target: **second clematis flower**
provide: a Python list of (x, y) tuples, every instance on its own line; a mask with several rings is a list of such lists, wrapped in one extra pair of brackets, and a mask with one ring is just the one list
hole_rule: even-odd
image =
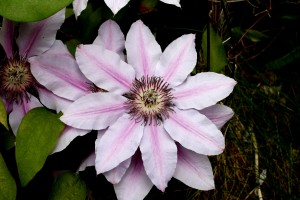
[(95, 165), (98, 174), (108, 172), (118, 167), (129, 171), (133, 174), (142, 168), (130, 167), (130, 163), (141, 163), (150, 181), (141, 181), (141, 184), (149, 185), (153, 184), (163, 192), (174, 175), (178, 161), (178, 155), (182, 156), (189, 155), (183, 148), (197, 155), (216, 155), (222, 153), (225, 147), (224, 136), (215, 124), (207, 117), (198, 111), (214, 105), (226, 97), (233, 91), (236, 81), (224, 75), (210, 72), (202, 73), (192, 76), (190, 74), (196, 65), (197, 55), (195, 48), (195, 34), (184, 35), (175, 40), (162, 52), (161, 48), (148, 27), (144, 25), (142, 21), (138, 19), (131, 27), (127, 35), (125, 43), (127, 63), (123, 61), (117, 53), (108, 50), (101, 45), (80, 45), (76, 52), (76, 59), (82, 72), (89, 79), (109, 92), (89, 94), (78, 99), (65, 110), (61, 120), (65, 123), (76, 128), (101, 130), (107, 129), (101, 138), (97, 140), (95, 152), (96, 156)]

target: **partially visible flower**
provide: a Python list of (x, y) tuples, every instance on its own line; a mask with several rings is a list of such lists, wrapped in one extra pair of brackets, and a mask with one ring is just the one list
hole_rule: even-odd
[[(128, 4), (129, 0), (103, 0), (113, 13), (114, 15), (118, 13), (122, 8)], [(72, 6), (73, 4), (73, 8), (76, 19), (87, 6), (88, 0), (74, 0)], [(159, 0), (167, 4), (170, 4), (180, 7), (179, 0)]]
[[(77, 48), (76, 59), (82, 72), (92, 81), (109, 92), (88, 94), (78, 99), (65, 110), (61, 120), (67, 124), (76, 128), (100, 130), (108, 128), (106, 132), (96, 144), (96, 173), (107, 173), (114, 169), (116, 177), (120, 177), (119, 181), (123, 180), (122, 175), (129, 171), (134, 175), (141, 170), (141, 163), (150, 182), (163, 192), (168, 182), (174, 174), (178, 163), (178, 158), (194, 157), (181, 148), (181, 146), (197, 155), (216, 155), (221, 153), (225, 146), (224, 136), (212, 121), (198, 111), (214, 105), (231, 93), (236, 83), (233, 79), (220, 74), (210, 72), (198, 74), (194, 76), (189, 75), (196, 64), (197, 56), (195, 49), (195, 34), (184, 35), (174, 41), (162, 52), (150, 30), (139, 20), (132, 25), (127, 35), (125, 44), (128, 64), (123, 61), (118, 54), (99, 45), (82, 45)], [(142, 187), (149, 185), (149, 181), (141, 180)], [(130, 169), (130, 163), (137, 163)], [(122, 192), (122, 188), (117, 190)]]
[[(39, 83), (34, 78), (31, 73), (30, 64), (27, 59), (43, 54), (49, 50), (55, 41), (56, 33), (64, 21), (65, 17), (65, 8), (54, 15), (44, 20), (36, 22), (26, 23), (21, 23), (17, 32), (18, 38), (14, 40), (15, 23), (7, 19), (3, 18), (2, 27), (0, 33), (0, 42), (7, 56), (1, 59), (0, 70), (0, 97), (4, 100), (9, 116), (9, 123), (14, 133), (16, 134), (19, 125), (24, 115), (32, 108), (42, 106), (37, 98), (38, 94)], [(15, 43), (17, 44), (17, 49), (13, 48)]]

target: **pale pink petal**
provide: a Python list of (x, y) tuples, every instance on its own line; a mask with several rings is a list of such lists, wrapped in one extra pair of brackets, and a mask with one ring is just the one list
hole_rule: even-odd
[(143, 163), (139, 151), (137, 151), (137, 152), (133, 157), (130, 166), (123, 177), (119, 183), (114, 185), (115, 192), (118, 199), (119, 200), (143, 200), (150, 191), (153, 185), (151, 181), (148, 177), (143, 166)]
[(66, 126), (62, 133), (60, 135), (55, 148), (52, 152), (52, 154), (58, 152), (59, 152), (65, 149), (77, 136), (81, 136), (85, 135), (90, 132), (90, 130), (86, 130), (74, 128), (69, 126)]
[(186, 148), (194, 151), (200, 154), (209, 155), (216, 155), (222, 153), (225, 147), (225, 141), (224, 137), (220, 131), (206, 116), (201, 114), (197, 111), (192, 109), (188, 110), (180, 110), (175, 108), (173, 113), (170, 113), (169, 118), (164, 121), (164, 126), (166, 130), (172, 138)]
[(163, 77), (164, 81), (168, 82), (171, 86), (176, 86), (182, 83), (192, 71), (196, 65), (197, 59), (197, 53), (195, 47), (195, 34), (188, 34), (180, 37), (175, 40), (170, 44), (168, 46), (164, 51), (156, 67), (155, 71), (155, 75), (158, 76)]
[(130, 0), (104, 0), (104, 1), (106, 4), (110, 9), (113, 13), (114, 15), (118, 13), (118, 11), (122, 9), (129, 1)]
[(52, 16), (46, 19), (37, 22), (21, 23), (19, 31), (19, 36), (16, 41), (18, 45), (19, 49), (19, 55), (26, 57), (30, 57), (41, 54), (50, 48), (53, 44), (55, 40), (57, 31), (61, 26), (64, 21), (65, 17), (65, 9), (61, 10)]
[(199, 73), (193, 76), (189, 76), (189, 78), (182, 84), (175, 88), (172, 93), (174, 97), (173, 101), (176, 105), (178, 107), (182, 109), (186, 109), (193, 108), (200, 110), (215, 104), (219, 101), (225, 98), (232, 92), (234, 87), (236, 84), (235, 80), (224, 75), (212, 72), (202, 72), (204, 73)]
[(27, 112), (36, 107), (42, 107), (42, 106), (38, 99), (33, 96), (30, 96), (30, 100), (28, 101), (25, 99), (23, 99), (23, 102), (19, 104), (14, 103), (12, 112), (9, 115), (9, 123), (14, 134), (16, 135), (17, 133), (18, 128), (23, 118)]
[(99, 87), (109, 91), (117, 93), (122, 94), (130, 90), (131, 84), (134, 79), (134, 75), (135, 73), (132, 67), (123, 61), (121, 59), (119, 55), (114, 52), (110, 51), (99, 45), (81, 45), (77, 48), (76, 55), (76, 59), (78, 63), (80, 68), (84, 75)]
[[(85, 160), (83, 160), (79, 167), (77, 171), (83, 171), (87, 168), (85, 167), (94, 166), (95, 166), (95, 163), (96, 155), (94, 150)], [(96, 142), (95, 140), (95, 143), (97, 143), (97, 140), (100, 140), (106, 131), (108, 129), (101, 129), (103, 130), (98, 130)]]
[(90, 130), (92, 129), (97, 130), (104, 129), (114, 123), (125, 111), (125, 107), (124, 103), (126, 100), (126, 98), (121, 96), (108, 93), (92, 93), (82, 97), (77, 100), (64, 110), (64, 114), (60, 118), (63, 122), (70, 126), (81, 129), (86, 129)]
[(46, 88), (38, 87), (37, 89), (39, 94), (39, 98), (42, 104), (46, 107), (53, 110), (56, 110), (57, 113), (68, 107), (72, 102), (71, 100), (68, 100), (58, 96), (53, 93), (47, 89)]
[(6, 109), (6, 113), (8, 114), (12, 111), (13, 103), (12, 103), (6, 100), (8, 99), (5, 98), (0, 96), (0, 97), (2, 100)]
[(124, 35), (121, 30), (119, 26), (115, 21), (111, 20), (107, 20), (101, 25), (98, 31), (98, 35), (94, 41), (93, 44), (99, 45), (103, 45), (106, 49), (110, 50), (120, 55), (120, 57), (123, 57), (124, 59), (124, 54), (123, 52), (125, 48), (125, 39)]
[(178, 158), (176, 170), (173, 177), (179, 180), (190, 187), (200, 190), (209, 190), (214, 189), (214, 177), (212, 168), (209, 160), (207, 156), (199, 154), (185, 148), (180, 145), (178, 145)]
[(159, 45), (156, 41), (153, 35), (148, 27), (144, 25), (142, 21), (139, 20), (132, 24), (127, 35), (125, 44), (128, 62), (129, 64), (133, 66), (136, 72), (136, 78), (140, 78), (143, 76), (150, 76), (154, 75), (155, 67), (158, 61), (160, 56), (162, 53), (161, 49)]
[(72, 4), (74, 13), (75, 15), (76, 20), (81, 13), (87, 6), (87, 4), (88, 0), (74, 0)]
[(14, 23), (11, 21), (7, 19), (3, 18), (2, 26), (0, 30), (0, 42), (8, 58), (12, 57), (14, 53), (13, 48), (14, 30)]
[(59, 96), (71, 100), (75, 100), (84, 95), (90, 93), (90, 88), (92, 84), (82, 73), (79, 68), (73, 56), (69, 52), (65, 45), (60, 41), (56, 40), (52, 47), (45, 53), (38, 56), (32, 57), (29, 60), (31, 66), (31, 70), (36, 80), (54, 93)]
[(97, 174), (105, 172), (110, 170), (114, 168), (120, 164), (120, 163), (129, 158), (134, 154), (140, 143), (143, 133), (144, 126), (140, 123), (136, 123), (135, 120), (130, 119), (130, 115), (125, 113), (117, 120), (116, 120), (114, 124), (110, 126), (104, 135), (98, 143), (96, 143), (96, 168)]
[(208, 107), (199, 111), (200, 113), (204, 115), (209, 119), (220, 129), (221, 129), (226, 122), (231, 119), (234, 114), (233, 110), (231, 108), (224, 105), (219, 104), (215, 104), (215, 105)]
[(127, 170), (130, 164), (131, 160), (131, 158), (129, 158), (122, 162), (116, 167), (109, 171), (103, 173), (103, 174), (110, 183), (115, 184), (119, 183)]
[(152, 123), (151, 125), (147, 125), (144, 130), (144, 134), (141, 141), (140, 148), (142, 154), (142, 158), (146, 172), (148, 176), (156, 187), (162, 191), (164, 191), (173, 175), (176, 167), (177, 157), (177, 148), (174, 141), (168, 134), (164, 129), (162, 125), (157, 125)]
[(160, 0), (160, 1), (165, 3), (174, 5), (178, 7), (181, 7), (179, 2), (181, 1), (179, 0)]

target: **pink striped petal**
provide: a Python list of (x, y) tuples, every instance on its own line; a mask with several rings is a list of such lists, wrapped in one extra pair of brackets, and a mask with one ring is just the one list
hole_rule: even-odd
[(16, 41), (18, 45), (19, 49), (19, 55), (26, 57), (30, 57), (34, 56), (39, 55), (48, 50), (53, 44), (55, 40), (57, 31), (61, 26), (64, 21), (65, 17), (65, 9), (61, 10), (52, 16), (46, 19), (37, 22), (21, 23), (19, 31), (19, 36)]
[(134, 71), (132, 67), (126, 63), (122, 61), (119, 55), (111, 51), (107, 50), (102, 46), (98, 45), (81, 45), (77, 48), (76, 55), (76, 59), (78, 63), (80, 68), (84, 75), (99, 87), (107, 90), (111, 92), (122, 94), (130, 90), (131, 84), (134, 79)]
[(161, 49), (159, 45), (156, 41), (153, 35), (148, 27), (144, 25), (142, 21), (139, 20), (132, 24), (130, 29), (127, 35), (125, 44), (127, 55), (128, 63), (132, 65), (136, 72), (136, 78), (140, 78), (143, 76), (150, 76), (154, 75), (155, 66), (159, 60), (159, 58), (162, 53)]
[(152, 123), (151, 125), (145, 126), (144, 133), (141, 141), (140, 148), (145, 169), (148, 176), (156, 187), (162, 191), (164, 191), (173, 175), (176, 167), (177, 159), (177, 148), (174, 141), (168, 134), (164, 129), (162, 125), (157, 125)]
[(184, 35), (175, 40), (170, 44), (168, 46), (164, 51), (160, 59), (160, 61), (156, 67), (155, 75), (163, 77), (166, 82), (173, 86), (176, 86), (182, 83), (192, 71), (196, 65), (197, 59), (197, 53), (195, 47), (195, 34), (187, 34), (189, 35)]
[(104, 0), (104, 1), (106, 4), (110, 9), (113, 13), (114, 15), (118, 13), (118, 11), (122, 9), (129, 1), (130, 0)]
[(181, 1), (179, 0), (160, 0), (160, 1), (165, 3), (174, 5), (178, 7), (181, 7), (179, 2)]
[(125, 174), (119, 183), (114, 185), (115, 192), (118, 199), (119, 200), (143, 200), (150, 191), (153, 185), (151, 181), (148, 177), (143, 166), (143, 163), (139, 151), (137, 151), (137, 152), (132, 159), (130, 166)]
[(77, 136), (81, 136), (85, 135), (91, 131), (89, 130), (78, 129), (68, 126), (66, 126), (62, 133), (60, 135), (55, 148), (52, 152), (52, 154), (58, 152), (59, 152), (65, 149)]
[(175, 88), (173, 92), (174, 100), (173, 100), (177, 107), (181, 109), (185, 109), (194, 108), (200, 110), (215, 104), (219, 101), (225, 98), (232, 92), (235, 85), (236, 85), (236, 81), (231, 78), (224, 76), (226, 75), (210, 72), (204, 72), (188, 77), (187, 81)]
[(122, 162), (116, 167), (109, 171), (103, 173), (103, 174), (110, 183), (115, 184), (119, 183), (127, 170), (130, 164), (131, 160), (131, 158), (128, 159)]
[(96, 143), (96, 168), (97, 174), (105, 172), (111, 170), (117, 166), (125, 160), (129, 158), (134, 154), (140, 143), (143, 133), (144, 126), (140, 123), (136, 123), (135, 120), (130, 119), (130, 115), (124, 113), (114, 124), (110, 126), (104, 135), (98, 143)]
[(82, 97), (77, 100), (64, 110), (64, 114), (60, 118), (64, 123), (75, 128), (91, 130), (93, 129), (96, 130), (104, 129), (109, 126), (113, 124), (125, 111), (125, 107), (124, 103), (126, 100), (124, 97), (117, 95), (106, 93), (92, 93)]
[(75, 15), (76, 20), (81, 13), (87, 6), (87, 4), (88, 0), (74, 0), (72, 4), (74, 13)]
[(123, 52), (125, 48), (125, 39), (124, 35), (121, 30), (119, 26), (115, 21), (111, 20), (107, 20), (101, 25), (98, 31), (98, 35), (94, 41), (93, 44), (100, 45), (102, 45), (107, 49), (116, 53), (120, 55), (120, 57), (124, 57), (124, 53)]
[(11, 113), (9, 115), (9, 123), (14, 134), (16, 135), (17, 133), (18, 128), (23, 118), (27, 112), (36, 107), (42, 107), (42, 106), (38, 99), (33, 96), (30, 96), (30, 100), (28, 101), (25, 99), (23, 99), (23, 102), (19, 104), (13, 104), (13, 109)]
[(31, 70), (36, 80), (54, 93), (59, 96), (71, 100), (75, 100), (84, 95), (90, 93), (90, 88), (92, 84), (82, 73), (79, 68), (73, 56), (69, 52), (65, 45), (60, 41), (57, 40), (53, 45), (46, 53), (30, 58), (29, 61), (31, 65)]
[(180, 110), (175, 108), (173, 113), (170, 114), (169, 118), (165, 120), (164, 125), (166, 130), (172, 138), (186, 148), (194, 151), (200, 154), (209, 155), (216, 155), (222, 153), (225, 147), (225, 141), (224, 137), (220, 131), (208, 118), (201, 114), (197, 111), (192, 109), (188, 110)]
[(231, 108), (224, 105), (219, 104), (215, 104), (215, 105), (208, 107), (199, 111), (200, 113), (204, 115), (209, 119), (220, 129), (221, 129), (226, 122), (231, 119), (234, 114), (233, 110)]
[(7, 19), (3, 18), (2, 26), (0, 30), (0, 42), (2, 46), (3, 47), (7, 57), (9, 58), (13, 56), (14, 53), (13, 48), (14, 30), (14, 23), (11, 21)]
[(186, 149), (180, 145), (178, 145), (178, 158), (176, 170), (174, 174), (174, 177), (190, 187), (200, 190), (209, 190), (214, 189), (214, 177), (211, 165), (209, 160), (207, 156), (199, 154), (196, 153), (187, 149)]

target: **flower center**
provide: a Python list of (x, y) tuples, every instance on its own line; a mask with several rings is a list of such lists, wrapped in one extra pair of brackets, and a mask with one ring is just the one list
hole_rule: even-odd
[(173, 107), (174, 105), (172, 101), (173, 97), (171, 93), (171, 89), (168, 83), (164, 82), (162, 78), (153, 76), (154, 77), (143, 77), (140, 79), (135, 79), (132, 85), (130, 92), (123, 95), (128, 99), (126, 103), (129, 109), (129, 113), (133, 119), (138, 121), (142, 121), (145, 125), (153, 123), (159, 124), (170, 115), (168, 113), (173, 111)]
[(18, 103), (22, 101), (23, 97), (27, 99), (29, 99), (28, 95), (26, 91), (27, 91), (31, 90), (34, 85), (34, 79), (32, 75), (30, 70), (30, 66), (26, 59), (17, 57), (13, 57), (15, 58), (10, 58), (6, 59), (0, 68), (0, 87), (1, 89), (0, 94), (6, 98), (9, 102), (13, 102), (14, 101)]

